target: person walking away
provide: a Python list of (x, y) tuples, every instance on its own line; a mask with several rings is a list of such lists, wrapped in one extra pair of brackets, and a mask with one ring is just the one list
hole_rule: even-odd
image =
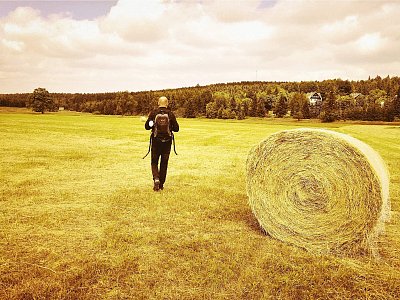
[(154, 185), (152, 190), (156, 191), (163, 190), (166, 179), (168, 163), (173, 137), (173, 132), (179, 132), (179, 125), (173, 112), (168, 107), (168, 99), (163, 96), (158, 99), (158, 108), (152, 111), (149, 115), (145, 125), (146, 130), (152, 130), (151, 139), (151, 167)]

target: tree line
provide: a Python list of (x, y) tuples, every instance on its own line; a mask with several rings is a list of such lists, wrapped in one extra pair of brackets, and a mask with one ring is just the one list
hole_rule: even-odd
[[(0, 106), (30, 107), (36, 112), (55, 111), (62, 107), (67, 110), (97, 114), (114, 115), (147, 115), (157, 104), (157, 99), (161, 96), (166, 96), (169, 100), (170, 107), (175, 111), (177, 116), (189, 118), (201, 117), (227, 119), (243, 119), (247, 117), (292, 117), (298, 119), (319, 118), (323, 121), (328, 122), (336, 120), (378, 120), (393, 121), (396, 117), (400, 118), (400, 77), (382, 77), (378, 76), (367, 80), (352, 81), (337, 79), (318, 81), (286, 82), (242, 82), (224, 83), (164, 90), (132, 92), (125, 91), (110, 93), (50, 93), (44, 88), (35, 89), (34, 93), (14, 94), (0, 94)], [(315, 103), (310, 101), (310, 93), (315, 93), (323, 100)]]

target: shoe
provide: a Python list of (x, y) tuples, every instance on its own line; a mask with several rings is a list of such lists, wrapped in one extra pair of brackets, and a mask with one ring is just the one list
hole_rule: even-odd
[(160, 183), (159, 179), (154, 179), (154, 185), (153, 190), (155, 191), (159, 191), (160, 189)]

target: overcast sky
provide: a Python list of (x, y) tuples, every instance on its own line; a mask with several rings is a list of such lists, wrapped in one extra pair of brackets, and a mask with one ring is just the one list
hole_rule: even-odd
[(38, 87), (43, 87), (52, 92), (79, 92), (134, 91), (170, 88), (236, 81), (290, 81), (319, 80), (337, 78), (358, 80), (378, 76), (400, 76), (400, 1), (323, 1), (279, 0), (273, 1), (233, 0), (229, 1), (195, 0), (170, 1), (166, 0), (72, 1), (0, 1), (0, 93), (31, 92)]

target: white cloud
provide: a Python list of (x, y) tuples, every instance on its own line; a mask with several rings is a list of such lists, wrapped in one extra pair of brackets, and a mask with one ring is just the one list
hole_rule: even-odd
[(375, 52), (382, 48), (383, 46), (384, 41), (381, 37), (380, 33), (368, 33), (360, 37), (356, 42), (356, 43), (360, 52), (368, 54), (368, 53)]
[(227, 1), (210, 0), (201, 1), (204, 13), (211, 16), (219, 21), (224, 22), (233, 23), (238, 22), (251, 21), (255, 19), (261, 13), (257, 9), (260, 5), (260, 1), (256, 0), (238, 1), (239, 0)]
[(353, 79), (362, 79), (372, 75), (400, 75), (400, 26), (397, 20), (400, 10), (400, 4), (389, 1), (277, 1), (268, 5), (261, 5), (259, 1), (136, 1), (120, 0), (106, 16), (92, 20), (76, 20), (66, 13), (43, 17), (38, 10), (20, 7), (0, 20), (0, 92), (30, 91), (39, 86), (45, 86), (51, 91), (103, 91), (155, 89), (221, 82), (248, 80), (257, 80), (318, 80), (337, 77)]
[(354, 33), (360, 30), (359, 17), (356, 15), (348, 15), (343, 18), (331, 23), (327, 23), (322, 25), (320, 30), (322, 35), (329, 36), (330, 40), (336, 43), (343, 43), (351, 41), (354, 37)]
[(24, 48), (25, 44), (24, 43), (20, 41), (16, 41), (4, 39), (1, 40), (1, 41), (4, 47), (9, 50), (21, 53)]
[(159, 1), (151, 0), (146, 1), (144, 5), (142, 1), (120, 0), (117, 5), (112, 8), (110, 12), (100, 23), (102, 29), (106, 32), (111, 32), (116, 33), (128, 41), (135, 42), (143, 42), (147, 43), (161, 39), (167, 34), (168, 20), (163, 17), (168, 5)]

